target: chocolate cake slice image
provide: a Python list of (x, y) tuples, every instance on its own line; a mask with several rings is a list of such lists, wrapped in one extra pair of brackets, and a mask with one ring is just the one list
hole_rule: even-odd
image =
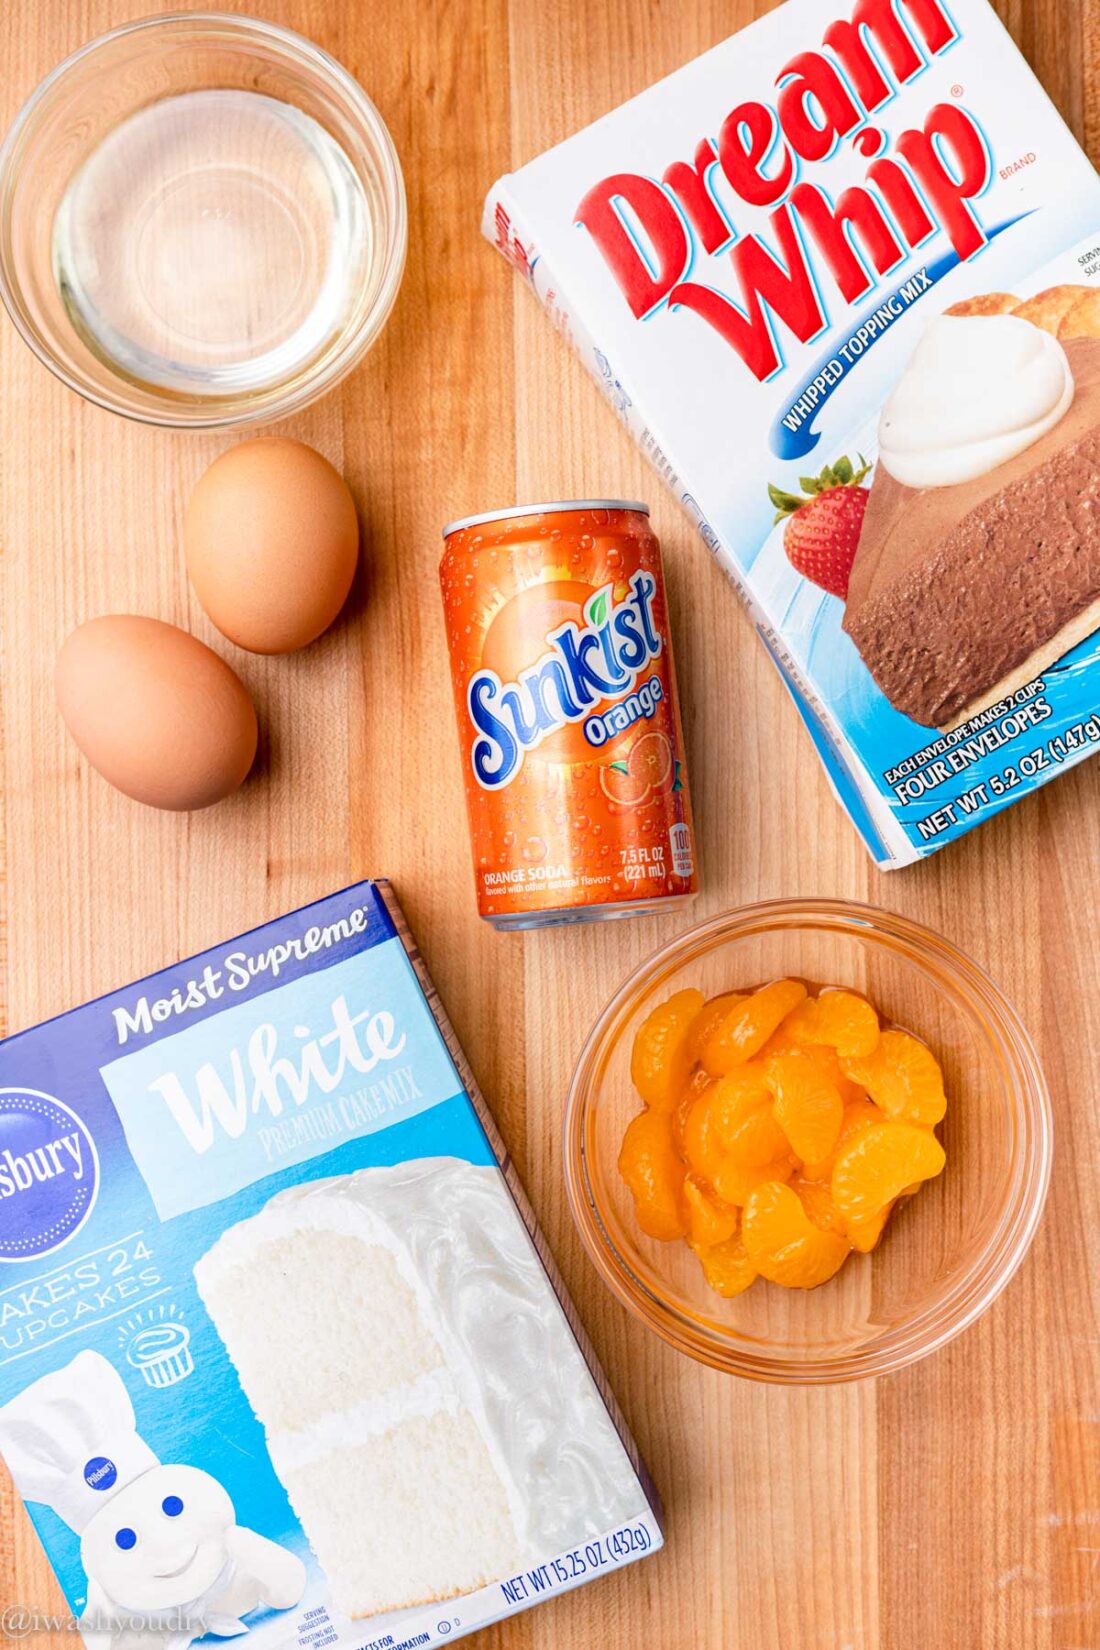
[[(973, 375), (944, 366), (944, 327), (1030, 327), (1030, 323), (1003, 317), (939, 322), (937, 375), (923, 371), (919, 395), (911, 392), (897, 419), (921, 450), (891, 457), (887, 450), (888, 403), (880, 430), (883, 445), (851, 574), (843, 625), (883, 693), (895, 708), (922, 725), (943, 730), (956, 727), (1031, 681), (1100, 627), (1100, 339), (1080, 338), (1056, 344), (1065, 388), (1043, 416), (1034, 395), (1021, 406), (1015, 387), (1046, 370), (1049, 396), (1051, 362), (1027, 360), (1023, 369), (990, 367), (989, 350), (1029, 343), (1026, 334), (981, 335)], [(948, 336), (947, 347), (969, 348), (973, 332)]]

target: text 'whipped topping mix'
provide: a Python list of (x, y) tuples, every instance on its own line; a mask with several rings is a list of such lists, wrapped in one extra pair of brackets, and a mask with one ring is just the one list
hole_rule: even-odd
[(276, 1650), (443, 1643), (655, 1550), (663, 1540), (655, 1502), (536, 1239), (533, 1220), (439, 1008), (387, 887), (366, 882), (0, 1044), (0, 1448), (89, 1644), (115, 1650), (145, 1635), (174, 1650), (212, 1633)]
[(1091, 487), (1100, 414), (1095, 385), (1100, 340), (1100, 182), (985, 0), (786, 0), (777, 10), (496, 185), (486, 202), (485, 233), (528, 280), (744, 595), (841, 798), (877, 860), (892, 867), (931, 852), (1100, 745), (1100, 527), (1064, 501)]

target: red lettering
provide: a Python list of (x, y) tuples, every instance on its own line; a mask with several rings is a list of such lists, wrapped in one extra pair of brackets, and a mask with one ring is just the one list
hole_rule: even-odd
[[(835, 21), (824, 32), (824, 43), (836, 54), (864, 109), (870, 113), (887, 101), (893, 92), (869, 46), (864, 31), (874, 42), (898, 83), (904, 83), (917, 74), (924, 63), (891, 0), (858, 0), (850, 21)], [(945, 8), (935, 0), (903, 0), (930, 54), (941, 52), (958, 37)]]
[[(641, 319), (653, 311), (666, 297), (685, 272), (690, 256), (689, 238), (676, 206), (660, 186), (641, 175), (617, 174), (601, 181), (584, 196), (577, 210), (577, 220), (589, 231), (636, 318)], [(654, 253), (657, 271), (655, 275), (625, 224), (619, 207), (620, 201), (631, 211)]]
[[(588, 230), (636, 318), (644, 318), (665, 301), (696, 313), (728, 343), (758, 380), (767, 381), (782, 365), (773, 327), (780, 322), (803, 344), (815, 339), (827, 324), (800, 231), (815, 257), (819, 254), (845, 301), (852, 304), (941, 227), (960, 258), (970, 258), (988, 242), (972, 202), (990, 182), (990, 158), (981, 130), (962, 107), (937, 103), (921, 127), (898, 135), (892, 158), (882, 154), (886, 136), (866, 118), (959, 36), (941, 0), (854, 0), (850, 18), (829, 24), (823, 40), (837, 62), (817, 51), (793, 54), (777, 78), (777, 109), (755, 99), (736, 106), (723, 121), (716, 143), (704, 137), (691, 160), (670, 163), (661, 183), (627, 172), (604, 179), (584, 196), (576, 218)], [(865, 185), (846, 188), (835, 202), (812, 182), (795, 183), (798, 159), (819, 163), (852, 133), (858, 150), (869, 160)], [(736, 227), (710, 186), (716, 164), (739, 198), (752, 207), (770, 208), (771, 235), (735, 239)], [(710, 256), (729, 247), (736, 300), (686, 277), (695, 237)]]
[(881, 193), (909, 248), (918, 247), (933, 231), (935, 226), (908, 174), (898, 163), (887, 157), (875, 161), (868, 169), (867, 178)]
[(764, 306), (778, 316), (803, 343), (811, 341), (826, 323), (789, 210), (785, 205), (774, 212), (770, 219), (786, 268), (755, 235), (744, 238), (731, 250), (730, 259), (741, 291), (743, 309), (710, 288), (693, 282), (680, 282), (669, 295), (670, 305), (690, 309), (717, 331), (761, 382), (772, 376), (781, 363)]
[(816, 243), (844, 298), (850, 303), (863, 296), (874, 283), (864, 264), (857, 255), (848, 234), (848, 226), (854, 231), (878, 274), (884, 275), (902, 260), (905, 253), (877, 201), (864, 188), (852, 187), (842, 192), (834, 207), (819, 188), (809, 183), (799, 183), (792, 192), (790, 203)]
[(769, 206), (780, 200), (789, 188), (794, 169), (794, 161), (789, 151), (784, 147), (782, 165), (777, 176), (771, 179), (764, 174), (763, 167), (775, 144), (779, 129), (774, 111), (758, 101), (738, 105), (726, 118), (719, 133), (718, 154), (723, 171), (738, 195), (750, 205)]
[(712, 196), (707, 181), (707, 173), (718, 160), (717, 152), (708, 138), (698, 144), (693, 163), (678, 161), (669, 166), (662, 180), (675, 194), (706, 251), (713, 254), (729, 243), (733, 230)]
[[(830, 153), (839, 137), (851, 131), (860, 124), (860, 112), (834, 68), (817, 52), (802, 52), (790, 60), (777, 79), (777, 85), (787, 76), (794, 76), (782, 88), (778, 100), (778, 113), (783, 132), (798, 154), (807, 161), (819, 161)], [(824, 123), (818, 126), (807, 107), (809, 97), (815, 98), (824, 116)]]
[(963, 109), (955, 105), (937, 104), (930, 110), (922, 131), (905, 131), (898, 137), (895, 147), (913, 171), (960, 258), (969, 258), (986, 245), (988, 239), (968, 201), (982, 192), (990, 180), (989, 155), (979, 129)]

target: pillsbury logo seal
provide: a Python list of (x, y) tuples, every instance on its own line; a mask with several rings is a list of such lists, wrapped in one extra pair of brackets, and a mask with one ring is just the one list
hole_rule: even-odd
[(110, 1489), (117, 1481), (117, 1468), (110, 1459), (102, 1456), (97, 1456), (90, 1459), (85, 1465), (83, 1471), (84, 1480), (90, 1489), (104, 1492)]
[(62, 1246), (84, 1225), (95, 1203), (99, 1181), (99, 1164), (94, 1142), (84, 1123), (67, 1105), (51, 1096), (33, 1089), (0, 1088), (0, 1262), (18, 1262), (46, 1255)]

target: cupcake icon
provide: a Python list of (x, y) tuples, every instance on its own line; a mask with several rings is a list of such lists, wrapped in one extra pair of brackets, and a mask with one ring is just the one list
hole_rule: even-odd
[(145, 1383), (153, 1388), (161, 1389), (174, 1386), (192, 1373), (194, 1364), (190, 1348), (190, 1332), (173, 1305), (147, 1317), (132, 1319), (123, 1326), (120, 1337), (127, 1362), (140, 1372)]

